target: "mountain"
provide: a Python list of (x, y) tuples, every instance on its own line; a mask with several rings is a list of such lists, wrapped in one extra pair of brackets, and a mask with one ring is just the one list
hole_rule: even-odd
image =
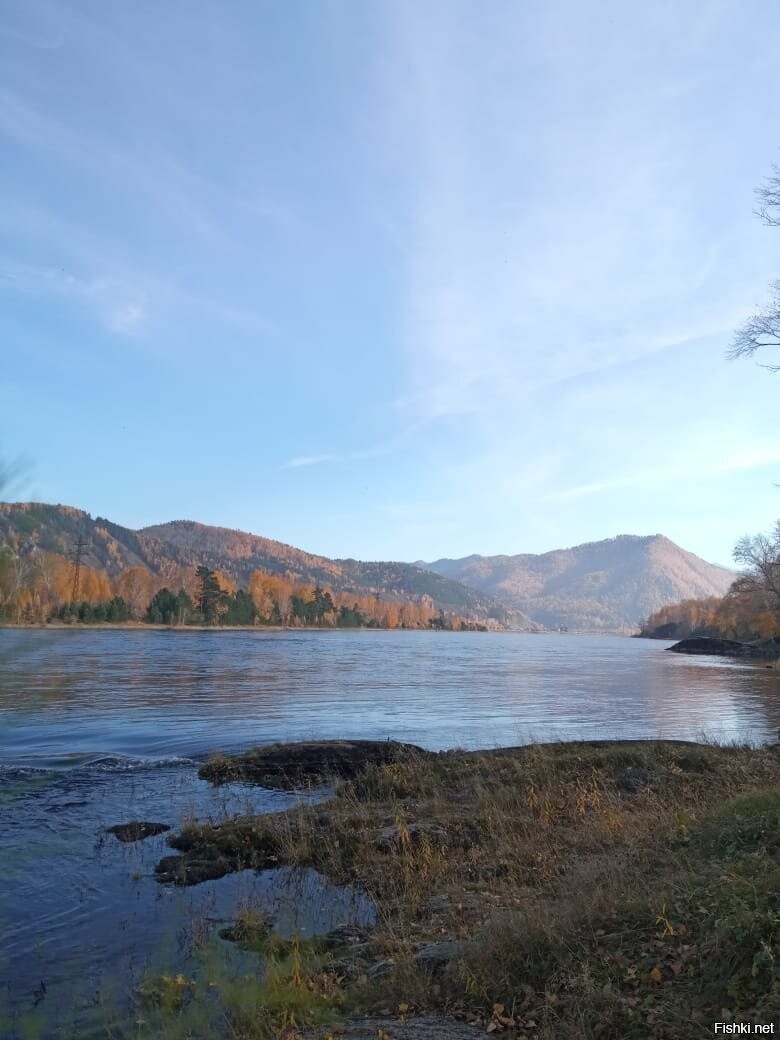
[(173, 584), (181, 580), (182, 569), (193, 569), (202, 564), (223, 572), (244, 588), (255, 568), (303, 584), (319, 583), (336, 591), (393, 600), (430, 598), (438, 609), (474, 620), (494, 619), (513, 628), (534, 629), (541, 627), (604, 631), (633, 631), (652, 612), (677, 600), (724, 595), (736, 574), (706, 562), (660, 535), (645, 537), (627, 535), (543, 554), (440, 559), (432, 563), (367, 562), (318, 556), (274, 540), (234, 530), (187, 521), (164, 523), (135, 531), (68, 506), (33, 503), (0, 504), (0, 542), (24, 553), (35, 547), (67, 555), (81, 535), (87, 542), (86, 564), (106, 570), (112, 577), (127, 567), (142, 566)]
[(419, 565), (495, 598), (548, 628), (614, 631), (632, 630), (651, 613), (664, 605), (684, 599), (723, 595), (737, 575), (732, 571), (706, 562), (661, 535), (647, 536), (622, 535), (614, 538), (537, 555), (531, 554), (488, 556), (475, 555), (459, 559), (443, 559)]
[(252, 571), (257, 569), (304, 584), (320, 584), (334, 590), (398, 601), (429, 596), (437, 608), (478, 622), (490, 618), (513, 627), (537, 628), (525, 617), (491, 597), (447, 577), (407, 563), (331, 559), (309, 553), (277, 541), (244, 532), (187, 521), (177, 521), (151, 526), (135, 531), (68, 506), (33, 503), (0, 503), (0, 545), (5, 543), (23, 554), (36, 548), (62, 554), (71, 552), (79, 536), (88, 543), (84, 563), (104, 570), (112, 577), (127, 567), (142, 566), (173, 583), (180, 581), (182, 568), (193, 569), (202, 564), (224, 573), (244, 588)]

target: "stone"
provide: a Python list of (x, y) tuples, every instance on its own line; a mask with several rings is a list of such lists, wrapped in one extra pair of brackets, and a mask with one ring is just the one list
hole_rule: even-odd
[(135, 820), (105, 828), (108, 832), (112, 834), (121, 842), (128, 843), (137, 841), (169, 831), (171, 827), (167, 824), (156, 822)]

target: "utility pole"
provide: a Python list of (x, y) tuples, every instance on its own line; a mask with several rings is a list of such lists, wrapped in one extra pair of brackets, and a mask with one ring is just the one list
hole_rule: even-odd
[(82, 534), (80, 533), (74, 549), (69, 554), (73, 559), (73, 576), (71, 598), (71, 604), (77, 604), (80, 588), (80, 572), (82, 559), (85, 554), (87, 547), (87, 543)]

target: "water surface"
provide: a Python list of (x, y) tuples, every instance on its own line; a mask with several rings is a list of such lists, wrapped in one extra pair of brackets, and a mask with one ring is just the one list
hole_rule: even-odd
[(726, 659), (674, 656), (659, 641), (565, 635), (396, 632), (212, 632), (0, 629), (0, 1034), (13, 1036), (16, 1026), (2, 1025), (3, 1005), (14, 1019), (34, 1008), (49, 1023), (78, 1022), (78, 1035), (87, 1037), (107, 1001), (127, 1002), (143, 971), (187, 962), (197, 930), (230, 917), (239, 901), (269, 908), (283, 933), (320, 931), (371, 914), (359, 892), (335, 890), (308, 876), (247, 872), (185, 890), (160, 887), (152, 876), (154, 864), (167, 850), (164, 835), (125, 847), (104, 829), (135, 817), (178, 825), (187, 818), (218, 820), (237, 811), (273, 811), (294, 804), (299, 795), (236, 785), (216, 790), (197, 778), (197, 766), (211, 751), (285, 739), (340, 737), (397, 738), (432, 748), (492, 746), (576, 738), (711, 738), (758, 743), (775, 739), (780, 722), (780, 674)]

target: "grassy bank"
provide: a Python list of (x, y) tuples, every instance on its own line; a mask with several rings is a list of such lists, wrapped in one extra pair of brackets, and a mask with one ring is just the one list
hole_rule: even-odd
[[(265, 923), (246, 912), (233, 938), (270, 957), (271, 969), (234, 1016), (225, 1003), (226, 1037), (268, 1037), (340, 1015), (385, 1014), (396, 1020), (434, 1011), (489, 1030), (536, 1038), (639, 1037), (687, 1038), (711, 1035), (715, 1019), (768, 1023), (780, 1014), (777, 974), (780, 877), (780, 753), (775, 749), (724, 748), (678, 742), (547, 745), (480, 753), (408, 754), (396, 762), (370, 765), (351, 781), (342, 782), (330, 802), (274, 815), (238, 818), (218, 826), (190, 826), (170, 840), (181, 855), (162, 864), (169, 878), (183, 884), (234, 869), (289, 864), (313, 866), (337, 882), (359, 882), (380, 908), (378, 927), (369, 935), (353, 935), (334, 947), (274, 945)], [(172, 1013), (183, 1027), (184, 1004), (198, 999), (190, 993)]]

